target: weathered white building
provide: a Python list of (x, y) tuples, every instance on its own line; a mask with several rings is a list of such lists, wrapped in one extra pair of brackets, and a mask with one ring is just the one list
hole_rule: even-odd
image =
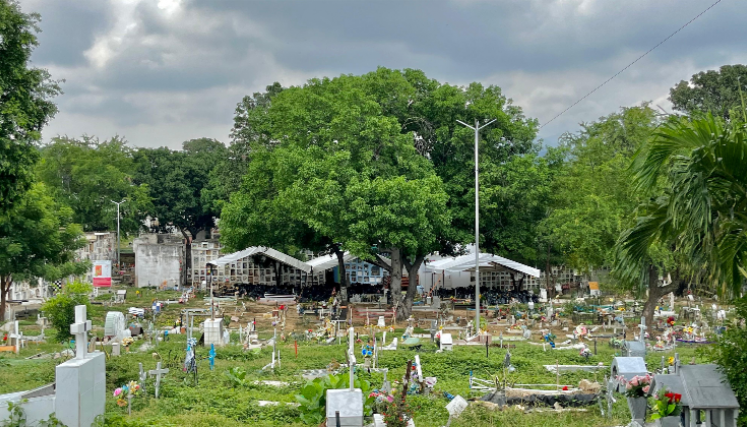
[(154, 234), (147, 234), (133, 240), (133, 249), (135, 256), (135, 274), (134, 283), (136, 287), (178, 288), (182, 282), (185, 246), (183, 240), (174, 235)]

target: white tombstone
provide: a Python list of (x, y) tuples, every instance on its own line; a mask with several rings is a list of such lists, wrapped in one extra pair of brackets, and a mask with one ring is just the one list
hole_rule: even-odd
[(80, 305), (75, 307), (75, 322), (71, 327), (71, 333), (75, 335), (76, 349), (76, 357), (56, 367), (56, 387), (55, 412), (58, 419), (65, 425), (69, 427), (88, 427), (92, 425), (96, 417), (104, 413), (106, 387), (105, 356), (102, 352), (87, 353), (87, 335), (92, 323), (86, 319), (86, 306)]
[(125, 335), (125, 331), (128, 330), (125, 318), (123, 313), (119, 312), (108, 312), (106, 316), (105, 326), (105, 330), (104, 335), (111, 338), (117, 342), (121, 342)]
[(224, 345), (223, 336), (223, 322), (222, 318), (217, 318), (213, 319), (209, 319), (205, 320), (204, 325), (204, 343), (206, 347), (210, 347), (212, 343), (212, 345), (219, 347)]
[(540, 293), (539, 302), (544, 303), (548, 302), (547, 301), (547, 289), (540, 289)]
[(449, 333), (443, 333), (441, 334), (440, 345), (440, 349), (443, 351), (452, 351), (453, 349), (453, 339), (451, 334)]
[(451, 418), (452, 417), (457, 417), (468, 407), (468, 403), (465, 399), (458, 395), (459, 396), (455, 396), (449, 404), (447, 404), (446, 408)]
[(112, 347), (111, 356), (116, 357), (120, 356), (121, 352), (121, 343), (119, 342), (112, 342)]
[(340, 420), (340, 426), (351, 427), (362, 427), (363, 423), (363, 395), (361, 389), (328, 389), (326, 393), (326, 417), (328, 426), (336, 426), (336, 413), (339, 412)]

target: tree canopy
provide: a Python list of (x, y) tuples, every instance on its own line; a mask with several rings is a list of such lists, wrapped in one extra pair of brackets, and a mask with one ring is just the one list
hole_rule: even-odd
[(73, 274), (81, 274), (86, 267), (74, 261), (74, 251), (85, 244), (80, 226), (72, 223), (73, 211), (69, 208), (56, 202), (44, 185), (37, 183), (30, 188), (8, 214), (0, 217), (0, 318), (3, 318), (7, 294), (13, 282), (35, 278), (58, 279)]
[(36, 34), (39, 30), (37, 25), (40, 19), (39, 14), (24, 14), (16, 0), (0, 0), (0, 72), (0, 214), (5, 214), (30, 186), (33, 180), (32, 166), (37, 159), (37, 152), (34, 144), (40, 139), (42, 127), (56, 114), (57, 108), (50, 99), (62, 92), (58, 85), (46, 70), (30, 67), (30, 58), (33, 50), (38, 44)]
[(102, 231), (116, 229), (117, 219), (117, 207), (112, 201), (118, 202), (125, 200), (120, 206), (120, 230), (125, 235), (136, 233), (141, 229), (142, 223), (151, 207), (150, 189), (147, 184), (136, 184), (133, 179), (134, 159), (135, 151), (121, 138), (116, 136), (103, 142), (91, 137), (76, 139), (65, 137), (53, 138), (52, 142), (41, 149), (41, 159), (36, 168), (37, 177), (51, 190), (58, 202), (66, 204), (73, 209), (73, 222), (83, 225), (84, 231)]
[[(747, 65), (723, 65), (719, 70), (712, 70), (702, 71), (693, 75), (689, 81), (681, 81), (671, 89), (669, 99), (673, 105), (674, 109), (690, 115), (700, 112), (705, 113), (709, 112), (725, 119), (733, 118), (744, 119), (742, 108), (744, 106), (742, 97), (740, 93), (740, 85), (743, 95), (747, 86)], [(731, 117), (735, 111), (738, 117)]]

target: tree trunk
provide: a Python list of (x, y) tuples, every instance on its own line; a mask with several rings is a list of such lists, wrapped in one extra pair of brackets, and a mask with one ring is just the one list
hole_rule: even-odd
[(646, 325), (649, 329), (653, 326), (655, 308), (660, 298), (676, 289), (676, 281), (674, 281), (668, 285), (662, 287), (658, 286), (658, 271), (654, 265), (649, 265), (648, 270), (648, 288), (649, 294), (642, 313), (642, 317), (645, 317)]
[(340, 291), (339, 293), (340, 303), (347, 305), (348, 301), (348, 287), (344, 257), (344, 253), (339, 247), (335, 247), (334, 253), (337, 257), (338, 263), (338, 267), (340, 274)]
[(6, 305), (7, 297), (12, 281), (9, 276), (4, 276), (0, 276), (0, 322), (4, 322), (5, 316)]
[(409, 283), (404, 302), (403, 313), (404, 318), (408, 318), (412, 312), (412, 307), (419, 283), (418, 271), (426, 256), (418, 256), (411, 265), (407, 259), (402, 260), (408, 272), (409, 279)]
[(402, 259), (400, 250), (394, 247), (391, 251), (392, 258), (391, 259), (391, 269), (390, 273), (391, 277), (390, 288), (390, 292), (392, 296), (392, 303), (397, 309), (397, 318), (401, 320), (407, 318), (404, 317), (402, 297), (401, 293), (402, 279)]
[(548, 298), (550, 295), (550, 280), (551, 272), (550, 259), (551, 245), (548, 245), (547, 249), (546, 268), (546, 290), (548, 294)]
[(181, 233), (182, 233), (185, 240), (185, 252), (184, 263), (183, 286), (185, 287), (189, 286), (189, 282), (188, 277), (190, 270), (194, 278), (195, 273), (192, 268), (191, 245), (192, 244), (191, 239), (187, 234), (185, 229), (180, 228)]

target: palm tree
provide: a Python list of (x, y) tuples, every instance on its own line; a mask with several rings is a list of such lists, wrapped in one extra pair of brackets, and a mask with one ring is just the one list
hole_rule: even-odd
[[(649, 297), (643, 313), (651, 322), (656, 302), (660, 297), (674, 290), (680, 282), (699, 277), (720, 293), (730, 291), (737, 294), (742, 287), (747, 259), (747, 129), (743, 123), (725, 123), (709, 114), (700, 118), (679, 118), (665, 123), (655, 133), (651, 141), (644, 145), (636, 155), (631, 167), (637, 190), (655, 196), (638, 208), (638, 218), (635, 225), (621, 234), (617, 244), (615, 274), (625, 282), (649, 286)], [(665, 286), (657, 286), (659, 272), (671, 274), (673, 281)]]

